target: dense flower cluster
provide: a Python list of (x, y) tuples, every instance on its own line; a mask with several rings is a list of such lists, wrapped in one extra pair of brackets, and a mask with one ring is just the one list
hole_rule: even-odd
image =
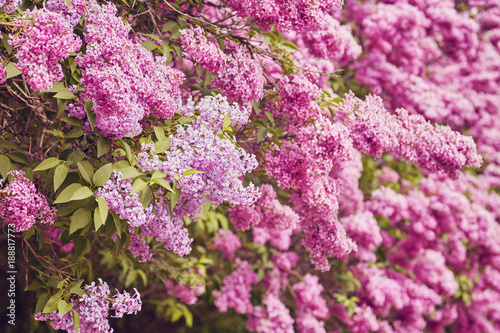
[(223, 252), (225, 257), (229, 259), (233, 259), (235, 255), (235, 251), (239, 249), (242, 245), (240, 239), (229, 229), (226, 233), (223, 229), (219, 229), (218, 236), (214, 240), (214, 245), (216, 249)]
[(81, 94), (82, 98), (93, 101), (93, 110), (96, 115), (96, 127), (104, 136), (112, 138), (121, 138), (128, 135), (138, 135), (142, 129), (139, 121), (151, 114), (159, 118), (170, 118), (174, 114), (180, 95), (179, 87), (184, 77), (181, 71), (166, 66), (166, 57), (155, 56), (140, 45), (131, 41), (129, 37), (130, 26), (122, 22), (120, 18), (116, 17), (116, 7), (112, 4), (100, 5), (90, 0), (88, 9), (89, 14), (85, 16), (85, 22), (86, 32), (83, 37), (86, 44), (86, 53), (78, 56), (76, 60), (78, 65), (84, 68), (81, 81), (85, 87), (85, 91)]
[(19, 61), (15, 64), (23, 74), (30, 87), (38, 91), (44, 91), (49, 88), (51, 88), (53, 83), (59, 81), (64, 77), (61, 66), (59, 62), (67, 58), (71, 52), (75, 52), (79, 50), (81, 46), (81, 41), (79, 37), (74, 34), (70, 25), (66, 19), (61, 15), (44, 9), (37, 9), (30, 11), (29, 9), (24, 12), (24, 18), (15, 20), (16, 24), (22, 25), (18, 32), (11, 36), (10, 44), (16, 47), (16, 57)]
[(22, 1), (23, 0), (1, 0), (0, 3), (0, 8), (7, 12), (12, 12), (14, 11), (21, 5)]
[[(111, 298), (108, 284), (99, 279), (99, 285), (94, 282), (82, 288), (87, 292), (80, 297), (75, 296), (73, 300), (73, 309), (79, 314), (80, 318), (79, 332), (86, 333), (96, 332), (101, 333), (111, 333), (114, 331), (109, 324), (108, 318), (110, 310), (115, 310), (115, 318), (122, 318), (124, 314), (134, 314), (141, 310), (142, 304), (140, 295), (136, 289), (135, 293), (132, 297), (128, 292), (118, 293)], [(47, 314), (39, 313), (35, 316), (37, 320), (45, 321), (49, 320), (52, 327), (57, 330), (65, 330), (69, 333), (75, 333), (72, 313), (70, 311), (61, 317), (57, 311)]]
[(48, 224), (53, 223), (55, 212), (55, 208), (49, 206), (45, 196), (37, 192), (35, 186), (30, 180), (24, 177), (24, 171), (11, 171), (7, 174), (12, 176), (13, 180), (3, 187), (6, 178), (0, 179), (0, 218), (7, 223), (11, 224), (15, 231), (19, 232), (29, 230), (31, 226), (37, 222)]
[(268, 30), (274, 25), (275, 29), (280, 32), (291, 31), (303, 32), (311, 30), (316, 30), (322, 27), (325, 14), (334, 9), (340, 9), (343, 3), (343, 0), (315, 0), (311, 1), (305, 0), (300, 0), (291, 2), (282, 0), (259, 1), (247, 0), (231, 0), (226, 3), (236, 10), (239, 16), (252, 19), (256, 23), (264, 29)]

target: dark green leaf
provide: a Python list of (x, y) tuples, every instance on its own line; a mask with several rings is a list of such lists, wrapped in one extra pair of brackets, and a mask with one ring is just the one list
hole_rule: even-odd
[(90, 211), (83, 208), (79, 208), (73, 215), (71, 218), (70, 230), (70, 234), (74, 233), (75, 231), (83, 228), (87, 226), (91, 221), (91, 213)]
[(110, 163), (107, 164), (99, 168), (95, 173), (93, 177), (93, 181), (95, 186), (103, 186), (110, 178), (112, 174), (113, 169), (113, 165)]

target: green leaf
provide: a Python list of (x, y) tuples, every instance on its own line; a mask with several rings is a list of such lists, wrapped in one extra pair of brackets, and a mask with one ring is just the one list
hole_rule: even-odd
[(187, 309), (184, 312), (184, 317), (186, 321), (186, 324), (190, 329), (193, 325), (193, 316), (191, 312)]
[(174, 189), (173, 193), (170, 193), (170, 212), (172, 213), (180, 198), (181, 194), (181, 190), (176, 188), (174, 185), (173, 191)]
[(62, 117), (61, 120), (73, 126), (77, 126), (81, 127), (82, 125), (82, 121), (79, 119), (71, 117)]
[(165, 23), (162, 29), (162, 32), (167, 32), (172, 30), (177, 27), (178, 29), (179, 27), (179, 25), (175, 22), (172, 21), (170, 22)]
[(10, 159), (6, 156), (4, 155), (0, 155), (0, 173), (4, 179), (7, 178), (7, 174), (11, 169), (11, 164)]
[(65, 164), (61, 164), (56, 167), (53, 180), (54, 182), (54, 190), (57, 191), (60, 186), (64, 181), (69, 171), (67, 166)]
[(47, 302), (42, 312), (45, 313), (50, 313), (56, 310), (57, 310), (59, 301), (62, 298), (63, 294), (63, 290), (60, 290), (60, 291), (53, 295)]
[(159, 142), (165, 140), (165, 133), (163, 128), (162, 127), (154, 126), (153, 128), (156, 136)]
[(95, 129), (95, 115), (92, 111), (93, 103), (93, 101), (89, 100), (85, 100), (85, 109), (87, 117), (91, 126), (92, 131), (96, 130)]
[(104, 198), (98, 197), (98, 205), (100, 217), (104, 224), (105, 220), (106, 221), (108, 214), (109, 209), (107, 201)]
[(171, 322), (174, 323), (180, 319), (183, 313), (182, 312), (179, 308), (175, 308), (173, 311), (171, 319)]
[(294, 50), (298, 50), (297, 44), (296, 46), (293, 42), (289, 41), (284, 41), (284, 42), (280, 44), (284, 46), (285, 46)]
[(49, 301), (50, 295), (47, 293), (43, 293), (43, 294), (39, 296), (36, 305), (35, 310), (35, 314), (40, 312), (43, 311), (44, 308), (47, 303), (48, 299)]
[(75, 128), (74, 128), (64, 135), (64, 137), (70, 139), (74, 138), (78, 138), (82, 136), (84, 133), (82, 128), (81, 127), (77, 127)]
[(35, 171), (41, 171), (49, 169), (54, 167), (61, 163), (62, 161), (54, 157), (49, 157), (49, 158), (41, 162), (34, 170)]
[(140, 34), (146, 37), (148, 37), (155, 40), (159, 42), (161, 42), (161, 39), (156, 35), (154, 34), (142, 33)]
[(126, 142), (122, 140), (118, 140), (118, 143), (125, 149), (127, 156), (128, 161), (131, 163), (132, 163), (133, 156), (132, 155), (132, 151), (130, 147)]
[(110, 178), (112, 174), (113, 168), (112, 164), (110, 163), (100, 167), (95, 173), (93, 177), (93, 181), (95, 186), (103, 186)]
[(100, 136), (99, 135), (97, 142), (97, 156), (98, 158), (105, 154), (109, 151), (110, 147), (110, 141)]
[(257, 132), (257, 143), (259, 143), (264, 140), (268, 132), (267, 128), (260, 126)]
[(131, 269), (128, 273), (125, 282), (125, 287), (127, 288), (134, 283), (137, 277), (137, 274), (135, 270)]
[(60, 316), (64, 316), (67, 313), (73, 308), (73, 304), (72, 303), (68, 303), (64, 300), (63, 299), (59, 301), (58, 306), (58, 311)]
[(85, 157), (87, 155), (81, 151), (76, 150), (71, 152), (68, 158), (68, 161), (75, 163), (82, 161)]
[(143, 175), (144, 173), (138, 171), (135, 167), (130, 166), (126, 168), (119, 171), (123, 172), (122, 173), (122, 179), (127, 179), (132, 178)]
[(228, 128), (231, 124), (231, 119), (229, 113), (225, 116), (223, 123), (223, 129)]
[(69, 233), (71, 234), (75, 232), (75, 231), (83, 228), (87, 226), (91, 221), (91, 213), (89, 210), (82, 208), (77, 209), (71, 218), (70, 230)]
[(94, 195), (94, 194), (88, 187), (84, 186), (82, 186), (82, 187), (75, 191), (72, 197), (71, 196), (71, 201), (78, 200), (82, 200)]
[(66, 89), (55, 94), (54, 97), (60, 99), (71, 99), (75, 98), (75, 95), (70, 90)]
[(169, 149), (170, 147), (170, 142), (167, 137), (167, 139), (160, 141), (159, 141), (154, 144), (155, 148), (155, 152), (158, 154), (159, 153), (161, 153)]
[(96, 207), (94, 213), (94, 222), (95, 230), (97, 231), (101, 226), (105, 224), (105, 220), (102, 220), (101, 217), (103, 215), (101, 215), (99, 207)]
[(54, 204), (56, 204), (68, 202), (72, 200), (72, 197), (75, 192), (81, 188), (82, 188), (82, 185), (78, 183), (73, 183), (66, 187), (58, 196), (54, 202)]
[(89, 184), (93, 185), (92, 176), (93, 178), (94, 173), (94, 169), (92, 165), (88, 162), (86, 161), (82, 161), (77, 163), (78, 168), (82, 176)]
[(81, 290), (81, 286), (84, 280), (83, 279), (76, 282), (72, 285), (71, 285), (70, 289), (70, 293), (75, 294), (79, 296), (82, 296), (85, 292), (82, 288)]
[(79, 332), (80, 318), (79, 314), (75, 310), (71, 310), (72, 316), (73, 314), (74, 329), (75, 333), (77, 333)]
[(68, 8), (68, 10), (72, 11), (71, 10), (71, 0), (64, 0)]
[(190, 169), (186, 170), (183, 174), (181, 178), (183, 178), (189, 175), (205, 173), (206, 172), (196, 170), (194, 169)]
[(143, 189), (149, 184), (140, 178), (137, 178), (134, 182), (131, 189), (131, 193), (129, 194), (133, 195), (143, 190)]
[(144, 208), (148, 207), (151, 201), (152, 191), (150, 187), (147, 187), (143, 189), (140, 194), (140, 201)]
[(9, 42), (10, 38), (9, 34), (3, 33), (1, 34), (3, 38), (1, 38), (2, 43), (5, 48), (10, 56), (11, 52), (12, 54), (12, 46)]
[(149, 51), (151, 51), (155, 50), (158, 46), (155, 42), (150, 40), (147, 40), (141, 43), (141, 45), (146, 49)]
[(0, 147), (8, 149), (15, 149), (16, 147), (17, 146), (13, 143), (7, 140), (1, 139), (0, 142)]
[(23, 73), (16, 67), (14, 63), (9, 63), (6, 67), (7, 72), (6, 79), (8, 79), (19, 75)]
[(175, 192), (167, 181), (163, 178), (153, 178), (150, 182), (150, 183), (154, 183), (159, 185), (164, 188), (170, 191), (170, 192)]

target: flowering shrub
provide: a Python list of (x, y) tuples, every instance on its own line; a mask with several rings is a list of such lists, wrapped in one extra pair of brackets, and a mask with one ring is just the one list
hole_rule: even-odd
[[(17, 299), (19, 332), (114, 332), (166, 330), (174, 332), (457, 332), (499, 332), (500, 328), (500, 7), (499, 1), (407, 0), (123, 1), (77, 0), (17, 1), (0, 1), (1, 56), (0, 77), (0, 224), (4, 234), (0, 243), (9, 245), (8, 263), (18, 270), (16, 291), (26, 293)], [(10, 254), (14, 240), (17, 252)]]

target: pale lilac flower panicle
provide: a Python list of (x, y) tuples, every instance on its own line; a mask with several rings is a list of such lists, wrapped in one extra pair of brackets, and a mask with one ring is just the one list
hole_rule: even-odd
[(0, 219), (12, 225), (15, 231), (20, 232), (30, 229), (32, 225), (38, 222), (46, 224), (52, 224), (54, 220), (55, 208), (49, 206), (46, 197), (41, 194), (37, 193), (35, 186), (30, 180), (24, 177), (24, 171), (11, 171), (7, 174), (10, 175), (15, 179), (1, 189), (5, 179), (0, 179)]
[(262, 305), (255, 307), (253, 311), (249, 316), (247, 323), (247, 326), (250, 331), (261, 333), (273, 332), (280, 333), (293, 333), (294, 331), (293, 327), (294, 319), (290, 316), (290, 312), (277, 296), (270, 294), (262, 300)]
[(250, 301), (251, 295), (251, 285), (257, 283), (257, 274), (251, 270), (251, 265), (246, 261), (241, 261), (238, 257), (236, 260), (236, 269), (228, 276), (223, 281), (221, 291), (216, 290), (212, 291), (215, 298), (215, 304), (220, 312), (225, 312), (230, 308), (241, 314), (245, 314), (252, 313), (253, 307)]
[(218, 236), (215, 237), (213, 242), (216, 249), (223, 252), (225, 257), (229, 259), (233, 259), (235, 254), (234, 252), (240, 248), (241, 248), (241, 242), (237, 235), (230, 230), (229, 229), (226, 233), (223, 229), (219, 229)]
[(23, 26), (18, 33), (11, 35), (10, 45), (13, 45), (18, 61), (16, 65), (23, 74), (30, 87), (38, 91), (44, 91), (63, 78), (62, 66), (58, 63), (67, 58), (71, 52), (75, 52), (80, 49), (81, 43), (79, 37), (74, 34), (71, 27), (66, 19), (60, 14), (48, 11), (47, 9), (36, 9), (32, 10), (27, 9), (24, 13), (23, 19), (15, 19), (15, 23)]
[(0, 0), (0, 8), (2, 8), (5, 12), (9, 13), (14, 11), (22, 4), (22, 0)]

